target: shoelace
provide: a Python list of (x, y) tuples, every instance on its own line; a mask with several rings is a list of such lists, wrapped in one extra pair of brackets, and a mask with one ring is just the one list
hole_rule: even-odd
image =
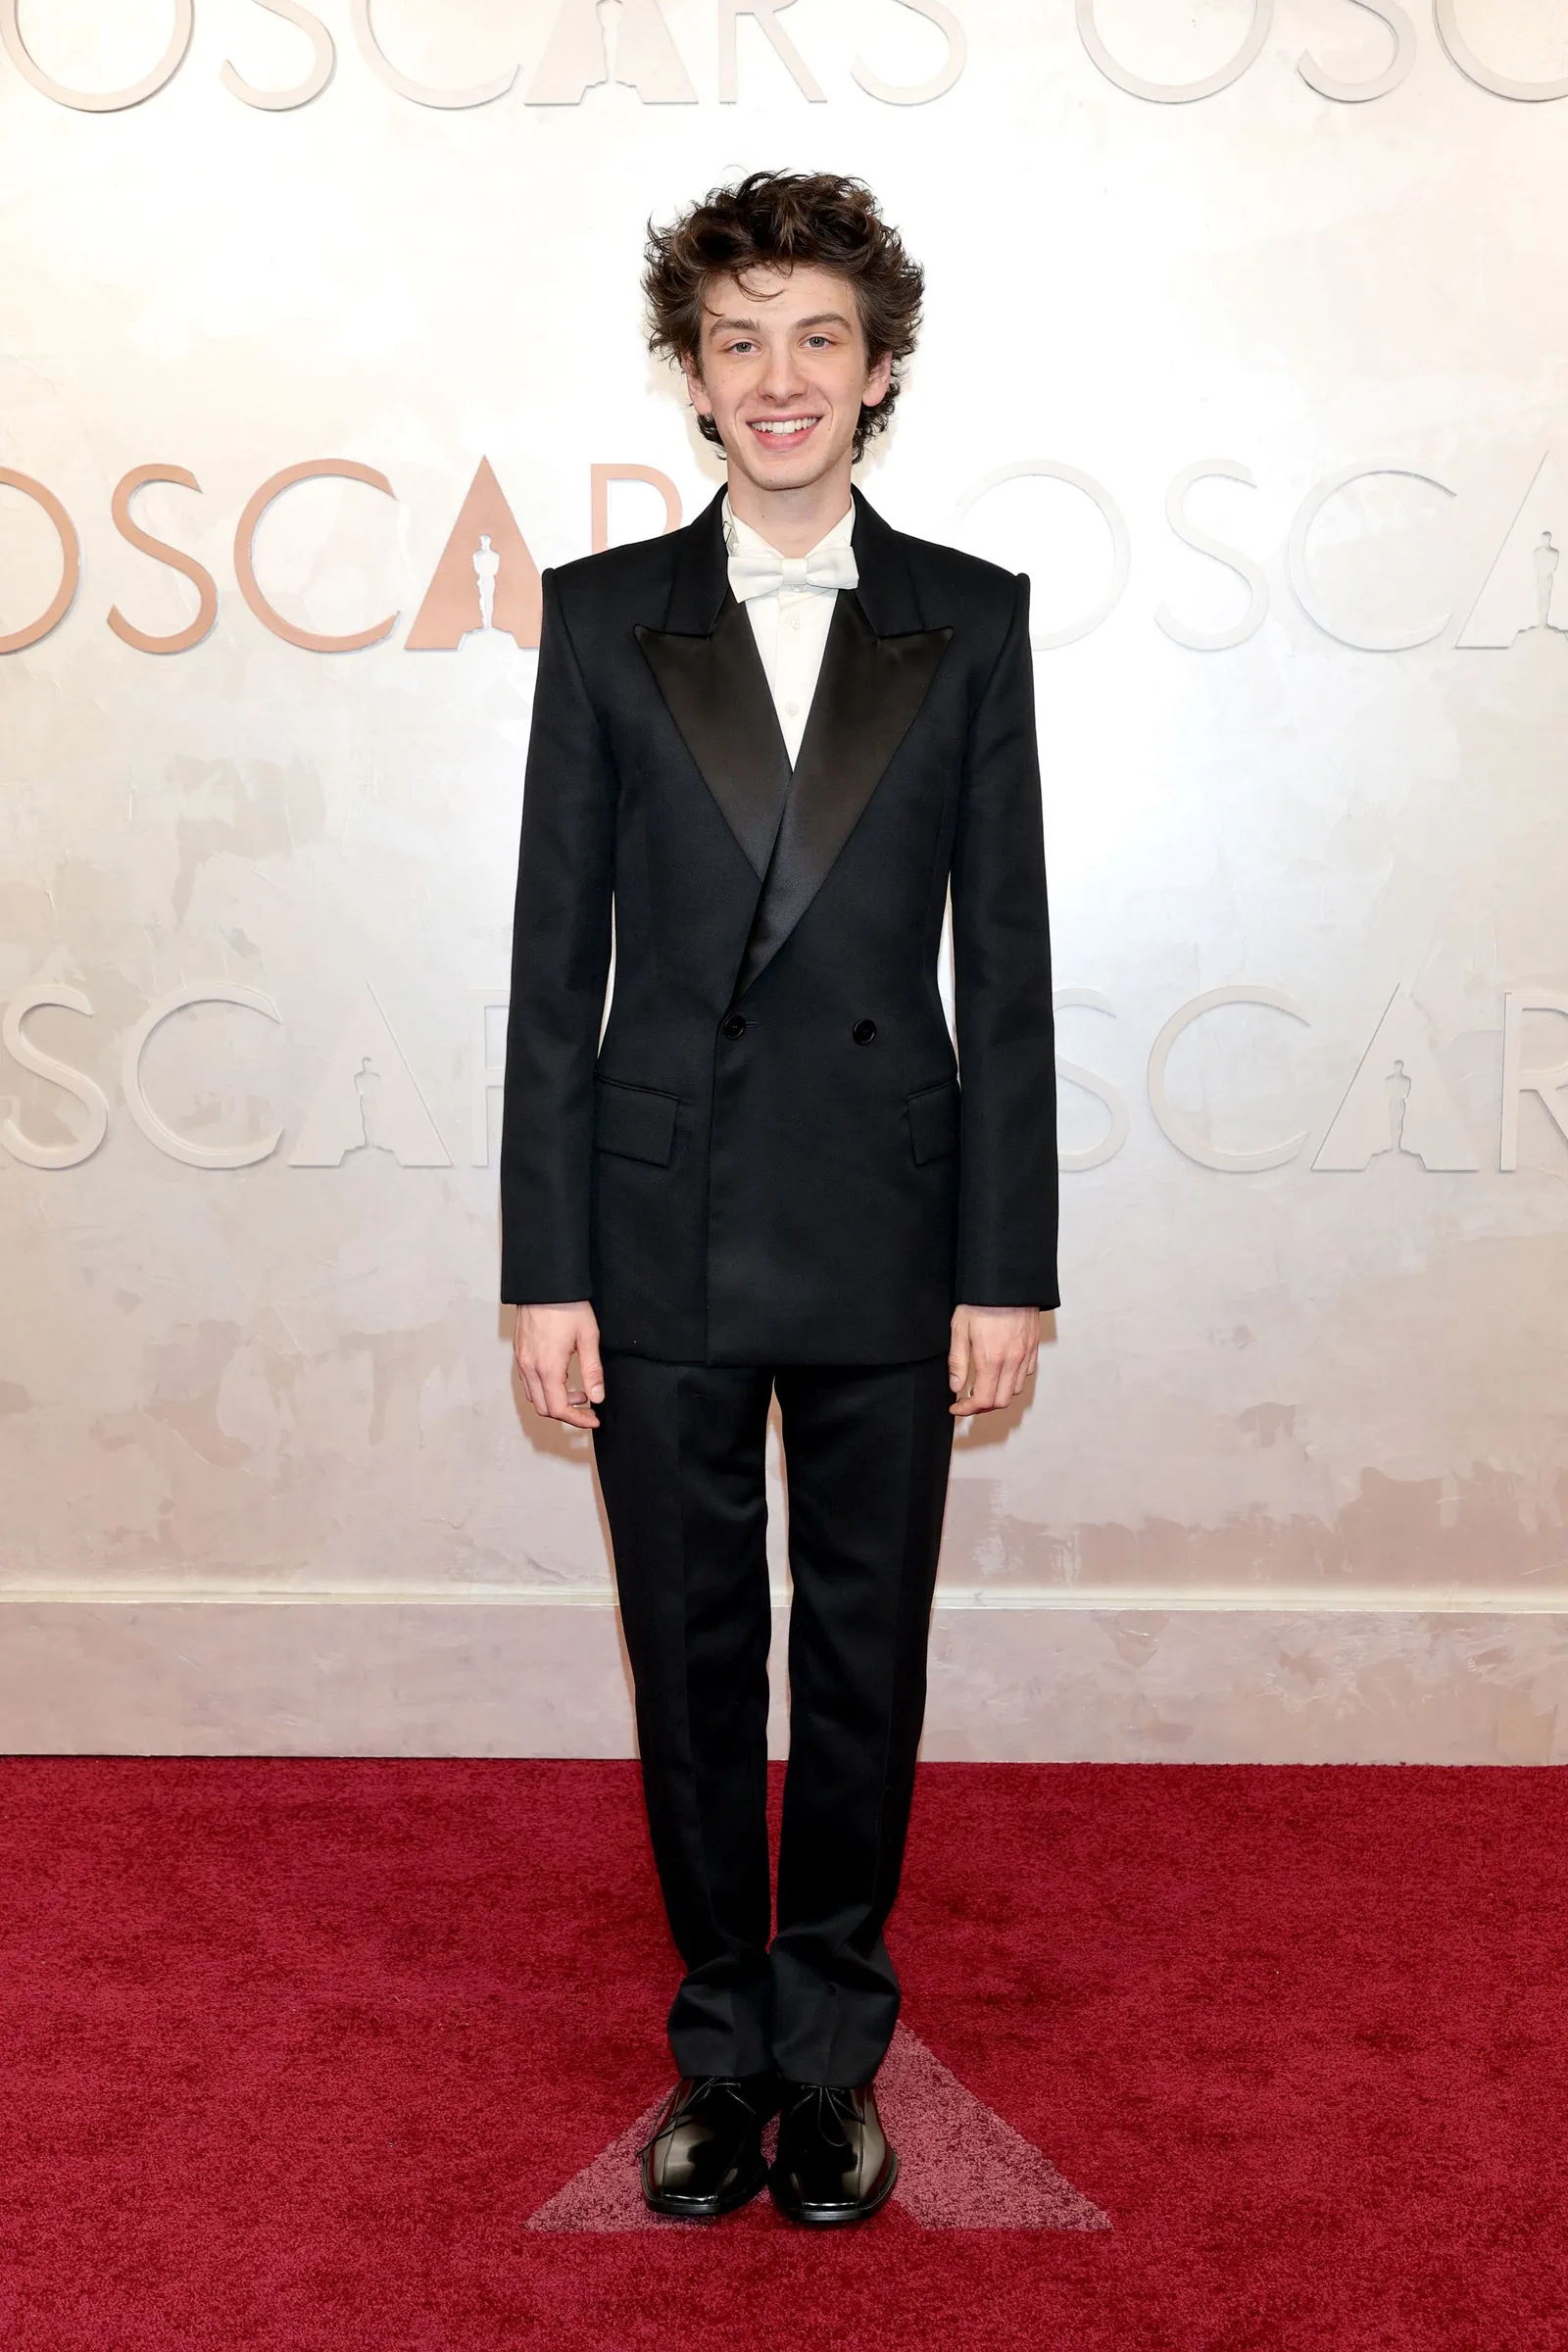
[[(849, 2127), (861, 2121), (850, 2090), (831, 2085), (812, 2085), (805, 2088), (791, 2104), (790, 2113), (793, 2118), (813, 2102), (815, 2106), (814, 2124), (822, 2138), (829, 2144), (838, 2144), (853, 2152), (854, 2145)], [(836, 2133), (828, 2128), (830, 2123), (838, 2127)]]
[(654, 2132), (638, 2150), (639, 2156), (646, 2154), (675, 2131), (699, 2096), (719, 2091), (738, 2100), (751, 2111), (740, 2080), (733, 2078), (709, 2078), (683, 2097), (683, 2086), (679, 2085), (669, 2094)]

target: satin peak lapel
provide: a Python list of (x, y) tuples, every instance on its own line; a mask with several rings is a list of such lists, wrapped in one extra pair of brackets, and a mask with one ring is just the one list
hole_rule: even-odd
[(782, 947), (827, 877), (925, 700), (954, 633), (950, 627), (880, 637), (874, 633), (856, 594), (839, 594), (815, 695), (736, 985), (737, 997), (752, 985)]
[(759, 879), (766, 875), (790, 783), (790, 762), (751, 624), (742, 606), (728, 596), (710, 634), (677, 634), (638, 625), (635, 633), (668, 710), (708, 787)]

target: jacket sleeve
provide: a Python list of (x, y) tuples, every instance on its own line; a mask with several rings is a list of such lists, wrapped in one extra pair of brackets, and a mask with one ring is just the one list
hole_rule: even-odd
[(613, 762), (573, 649), (553, 573), (543, 576), (543, 620), (522, 815), (506, 1055), (501, 1171), (502, 1298), (511, 1303), (567, 1302), (591, 1296), (589, 1215), (595, 1069), (611, 955), (615, 788)]
[(966, 1304), (1053, 1306), (1058, 1302), (1056, 1252), (1058, 1207), (1053, 1002), (1041, 796), (1028, 616), (1029, 582), (1020, 576), (1009, 628), (972, 718), (958, 810), (952, 873), (956, 1036), (961, 1087), (959, 1225), (956, 1297)]

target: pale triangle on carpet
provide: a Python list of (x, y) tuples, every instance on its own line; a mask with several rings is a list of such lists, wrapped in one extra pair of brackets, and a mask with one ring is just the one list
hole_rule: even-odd
[[(1042, 2153), (972, 2094), (909, 2030), (901, 2025), (876, 2082), (878, 2102), (902, 2162), (895, 2201), (920, 2227), (978, 2230), (1109, 2230), (1111, 2220), (1060, 2175)], [(657, 2123), (663, 2100), (656, 2101), (588, 2166), (530, 2216), (526, 2227), (537, 2230), (602, 2232), (692, 2227), (654, 2216), (643, 2203), (638, 2182), (637, 2153)], [(766, 2217), (760, 2201), (731, 2220), (731, 2227)]]

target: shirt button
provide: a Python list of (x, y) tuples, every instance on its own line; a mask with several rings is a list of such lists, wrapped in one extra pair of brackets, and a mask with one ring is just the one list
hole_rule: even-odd
[(799, 704), (795, 701), (789, 701), (785, 707), (787, 714), (791, 716), (798, 715), (799, 710)]
[(747, 1024), (745, 1018), (737, 1013), (732, 1013), (722, 1021), (722, 1033), (725, 1038), (732, 1041), (742, 1038), (746, 1034)]
[(789, 625), (793, 629), (798, 631), (802, 625), (800, 616), (796, 615), (791, 617)]
[(867, 1046), (873, 1042), (877, 1035), (877, 1026), (874, 1020), (863, 1018), (856, 1023), (852, 1031), (854, 1042), (860, 1046)]

